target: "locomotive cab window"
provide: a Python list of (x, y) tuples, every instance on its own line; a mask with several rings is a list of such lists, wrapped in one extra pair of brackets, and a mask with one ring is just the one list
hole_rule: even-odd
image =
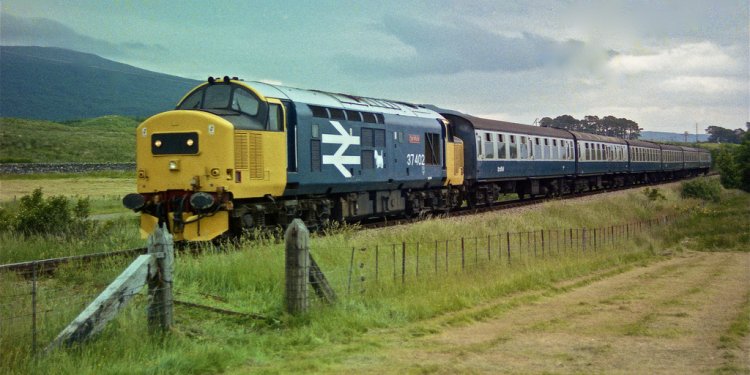
[(269, 107), (268, 126), (268, 130), (273, 131), (280, 131), (284, 129), (282, 129), (283, 119), (283, 113), (280, 106), (277, 104), (270, 104)]
[(267, 121), (266, 116), (268, 109), (266, 103), (262, 102), (250, 91), (245, 88), (235, 84), (216, 83), (204, 86), (190, 94), (177, 106), (177, 110), (201, 110), (209, 112), (221, 117), (232, 123), (237, 129), (265, 130)]

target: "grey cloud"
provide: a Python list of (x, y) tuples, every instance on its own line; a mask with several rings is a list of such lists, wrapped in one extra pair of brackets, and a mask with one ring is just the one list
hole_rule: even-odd
[[(430, 24), (404, 17), (385, 17), (381, 30), (412, 49), (414, 53), (403, 56), (387, 56), (377, 57), (346, 55), (339, 58), (341, 68), (345, 71), (366, 75), (387, 74), (398, 76), (429, 74), (450, 74), (465, 71), (492, 72), (497, 71), (524, 71), (552, 65), (562, 65), (587, 53), (587, 47), (582, 41), (570, 40), (562, 42), (530, 33), (524, 33), (519, 36), (505, 36), (491, 32), (470, 24)], [(603, 51), (604, 55), (614, 53)]]
[(0, 22), (0, 43), (4, 45), (25, 45), (66, 48), (82, 52), (94, 53), (111, 57), (124, 57), (136, 53), (165, 51), (164, 47), (160, 45), (150, 45), (142, 43), (124, 43), (118, 44), (84, 35), (57, 21), (45, 18), (28, 18), (18, 17), (2, 12), (2, 22)]

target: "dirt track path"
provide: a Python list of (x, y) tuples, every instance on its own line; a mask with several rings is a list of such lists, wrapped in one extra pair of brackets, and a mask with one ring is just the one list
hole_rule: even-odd
[[(750, 297), (750, 253), (687, 253), (647, 266), (590, 282), (570, 283), (550, 295), (527, 295), (504, 299), (473, 309), (419, 323), (416, 327), (375, 333), (380, 348), (368, 353), (357, 352), (345, 355), (342, 361), (330, 368), (332, 372), (383, 373), (419, 372), (423, 373), (706, 373), (723, 368), (746, 373), (750, 367), (750, 336), (743, 337), (738, 345), (722, 345), (722, 337), (733, 323), (742, 317), (742, 309)], [(483, 316), (481, 322), (471, 319)]]

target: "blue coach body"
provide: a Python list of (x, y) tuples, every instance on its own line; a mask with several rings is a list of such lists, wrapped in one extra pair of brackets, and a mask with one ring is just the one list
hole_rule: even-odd
[(579, 132), (575, 131), (570, 132), (575, 136), (577, 156), (576, 174), (580, 176), (601, 175), (611, 175), (627, 173), (628, 162), (627, 155), (627, 145), (625, 141), (618, 138)]

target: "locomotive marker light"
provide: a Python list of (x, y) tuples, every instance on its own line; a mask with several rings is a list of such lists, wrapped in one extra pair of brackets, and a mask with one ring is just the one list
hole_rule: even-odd
[(179, 162), (179, 160), (170, 160), (169, 163), (169, 170), (172, 171), (178, 171), (180, 167)]

